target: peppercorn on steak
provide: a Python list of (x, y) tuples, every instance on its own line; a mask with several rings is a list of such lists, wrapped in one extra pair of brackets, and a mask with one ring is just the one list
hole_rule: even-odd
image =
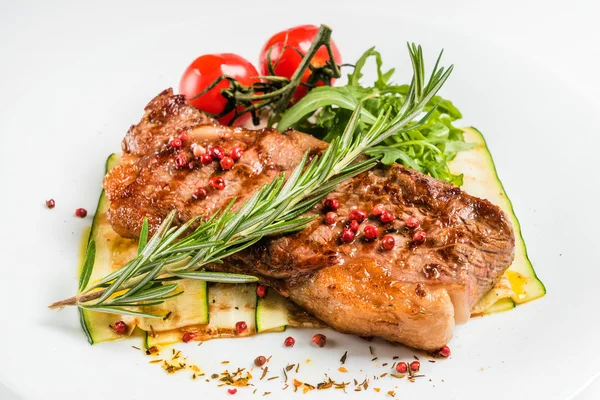
[[(318, 217), (298, 233), (268, 238), (208, 269), (256, 275), (264, 283), (337, 330), (362, 336), (378, 336), (432, 352), (449, 342), (455, 324), (466, 322), (474, 305), (496, 284), (513, 260), (515, 241), (512, 225), (502, 210), (489, 202), (469, 195), (452, 185), (399, 165), (377, 167), (343, 182), (328, 196), (327, 205), (319, 204), (305, 214)], [(237, 209), (259, 188), (283, 172), (292, 171), (307, 150), (318, 155), (328, 144), (311, 136), (292, 130), (281, 133), (272, 129), (252, 130), (223, 126), (207, 117), (169, 89), (156, 96), (146, 107), (144, 118), (127, 132), (122, 144), (123, 154), (118, 165), (107, 174), (103, 184), (110, 203), (108, 218), (116, 232), (124, 237), (134, 238), (139, 235), (144, 218), (148, 218), (151, 233), (157, 228), (170, 211), (176, 210), (176, 223), (180, 224), (196, 216), (207, 218), (235, 198)]]

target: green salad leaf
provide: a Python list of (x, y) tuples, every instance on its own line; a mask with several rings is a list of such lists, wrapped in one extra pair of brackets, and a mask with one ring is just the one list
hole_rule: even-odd
[[(409, 85), (397, 85), (391, 82), (395, 69), (384, 70), (381, 54), (372, 47), (365, 52), (355, 64), (353, 72), (349, 74), (347, 85), (338, 87), (319, 87), (312, 90), (302, 99), (281, 116), (277, 126), (280, 131), (290, 128), (295, 128), (329, 142), (342, 134), (355, 108), (361, 104), (361, 114), (360, 129), (367, 129), (372, 126), (381, 111), (386, 109), (395, 114), (403, 107), (409, 94)], [(462, 186), (462, 175), (451, 174), (447, 163), (454, 158), (458, 152), (470, 149), (472, 145), (465, 143), (461, 129), (454, 126), (453, 122), (463, 117), (452, 102), (439, 96), (435, 96), (429, 102), (423, 112), (429, 114), (425, 122), (417, 125), (410, 129), (399, 132), (366, 153), (379, 159), (383, 164), (399, 163), (435, 177), (452, 183), (458, 186)], [(371, 57), (375, 60), (377, 77), (371, 86), (364, 86), (360, 83), (365, 66)], [(421, 86), (425, 85), (424, 81), (414, 83)], [(421, 64), (412, 67), (424, 68)]]

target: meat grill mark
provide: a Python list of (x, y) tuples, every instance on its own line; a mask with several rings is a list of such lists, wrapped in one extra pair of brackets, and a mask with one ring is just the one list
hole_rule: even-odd
[[(343, 182), (328, 197), (339, 200), (338, 221), (333, 227), (323, 223), (323, 209), (319, 204), (305, 214), (318, 217), (303, 230), (294, 234), (264, 239), (253, 247), (230, 257), (221, 265), (214, 265), (209, 268), (259, 275), (260, 279), (336, 329), (364, 336), (378, 336), (428, 350), (440, 349), (450, 339), (455, 322), (465, 322), (472, 307), (497, 281), (512, 261), (514, 248), (513, 230), (504, 213), (489, 202), (465, 194), (459, 188), (398, 165), (379, 167)], [(166, 90), (147, 105), (145, 117), (128, 131), (123, 142), (124, 153), (120, 163), (105, 177), (104, 186), (111, 203), (108, 217), (117, 232), (126, 237), (137, 237), (144, 217), (148, 217), (152, 233), (172, 209), (177, 210), (176, 223), (182, 223), (197, 215), (206, 218), (236, 197), (238, 208), (260, 187), (281, 173), (292, 170), (307, 150), (313, 155), (326, 148), (326, 144), (310, 136), (295, 131), (279, 132), (267, 129), (255, 131), (220, 126), (187, 104), (183, 97)], [(242, 156), (229, 171), (221, 171), (217, 163), (193, 168), (176, 168), (173, 160), (177, 154), (184, 153), (192, 160), (191, 142), (196, 142), (204, 147), (219, 146), (227, 151), (235, 146), (243, 148)], [(359, 209), (369, 212), (379, 202), (397, 218), (392, 223), (383, 223), (371, 215), (362, 225), (352, 243), (341, 243), (339, 237), (352, 210)], [(423, 244), (412, 243), (413, 230), (407, 227), (403, 220), (409, 216), (417, 218), (427, 237)], [(176, 151), (167, 145), (168, 140), (185, 130), (191, 139)], [(362, 230), (366, 224), (375, 225), (381, 233), (377, 240), (365, 241)], [(207, 185), (211, 176), (221, 176), (227, 183), (223, 190), (211, 190)], [(395, 249), (387, 251), (381, 248), (381, 238), (387, 234), (395, 239)], [(206, 187), (208, 196), (204, 199), (193, 200), (192, 196), (197, 187)]]

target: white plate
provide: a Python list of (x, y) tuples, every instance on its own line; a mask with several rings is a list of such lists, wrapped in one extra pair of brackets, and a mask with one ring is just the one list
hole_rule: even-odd
[[(346, 61), (354, 61), (363, 50), (375, 43), (383, 53), (386, 66), (397, 66), (406, 80), (409, 60), (403, 43), (410, 39), (423, 44), (430, 63), (440, 48), (445, 47), (445, 62), (456, 64), (455, 72), (443, 91), (465, 114), (465, 123), (478, 127), (486, 136), (502, 179), (518, 214), (534, 265), (549, 291), (545, 298), (502, 314), (474, 320), (456, 330), (451, 360), (421, 364), (425, 377), (414, 383), (388, 377), (372, 379), (390, 369), (380, 366), (394, 355), (412, 359), (413, 351), (378, 341), (371, 343), (379, 360), (372, 362), (367, 341), (327, 331), (330, 345), (320, 350), (309, 344), (312, 331), (291, 331), (298, 344), (291, 350), (281, 346), (286, 334), (268, 334), (242, 340), (221, 340), (179, 347), (208, 374), (224, 370), (221, 360), (230, 360), (230, 367), (249, 367), (257, 354), (272, 355), (271, 370), (301, 361), (298, 379), (316, 384), (327, 373), (337, 380), (372, 378), (370, 388), (381, 387), (380, 394), (333, 391), (311, 392), (308, 396), (319, 398), (384, 398), (390, 389), (403, 398), (517, 399), (530, 398), (566, 398), (575, 394), (600, 373), (598, 299), (599, 263), (595, 257), (600, 221), (597, 210), (599, 191), (597, 152), (600, 143), (591, 96), (575, 89), (586, 88), (585, 80), (574, 86), (527, 56), (527, 48), (508, 48), (498, 36), (453, 23), (453, 5), (435, 4), (443, 8), (378, 4), (307, 2), (226, 5), (223, 1), (204, 6), (198, 1), (179, 6), (147, 1), (137, 4), (100, 2), (96, 5), (41, 2), (35, 5), (3, 5), (0, 14), (0, 44), (4, 54), (0, 66), (0, 133), (1, 224), (0, 237), (1, 300), (2, 308), (0, 382), (25, 399), (185, 398), (190, 397), (229, 398), (225, 387), (190, 379), (189, 372), (169, 376), (131, 347), (135, 341), (89, 347), (80, 330), (75, 309), (49, 312), (45, 305), (74, 292), (78, 246), (82, 231), (92, 220), (75, 218), (72, 211), (79, 206), (93, 211), (100, 188), (104, 158), (117, 149), (129, 125), (138, 121), (148, 100), (166, 87), (177, 85), (180, 74), (191, 60), (202, 53), (234, 51), (254, 61), (263, 42), (272, 33), (295, 24), (327, 22), (334, 28), (334, 36)], [(294, 397), (290, 390), (282, 392), (282, 379), (257, 383), (257, 398), (265, 391), (274, 392), (268, 398)], [(348, 349), (347, 374), (337, 372), (339, 358)], [(56, 199), (56, 210), (47, 210), (42, 203), (49, 197)], [(237, 398), (249, 398), (251, 391), (240, 389)]]

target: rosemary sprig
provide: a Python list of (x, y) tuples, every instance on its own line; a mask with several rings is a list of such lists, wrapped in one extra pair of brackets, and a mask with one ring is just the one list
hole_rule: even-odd
[[(194, 218), (180, 227), (171, 226), (176, 212), (170, 212), (151, 239), (147, 240), (147, 221), (142, 229), (138, 255), (133, 260), (74, 297), (52, 304), (50, 308), (72, 305), (97, 311), (157, 317), (164, 316), (149, 314), (135, 307), (159, 304), (182, 293), (178, 288), (177, 279), (197, 279), (222, 282), (255, 282), (257, 277), (205, 271), (205, 265), (219, 263), (225, 258), (253, 245), (265, 236), (294, 232), (302, 229), (315, 218), (301, 215), (318, 203), (341, 182), (374, 167), (378, 158), (370, 158), (357, 162), (357, 158), (382, 141), (395, 134), (413, 129), (426, 121), (431, 112), (421, 117), (424, 107), (443, 85), (452, 71), (452, 66), (446, 70), (439, 66), (439, 58), (428, 82), (425, 84), (425, 70), (421, 47), (413, 44), (408, 46), (413, 68), (413, 77), (405, 104), (393, 116), (390, 108), (381, 110), (368, 132), (360, 132), (361, 105), (357, 106), (343, 134), (335, 139), (323, 153), (309, 161), (308, 151), (287, 179), (283, 173), (274, 180), (260, 188), (239, 210), (233, 212), (234, 198), (223, 211), (218, 211), (205, 222)], [(185, 235), (194, 224), (199, 224), (190, 234)]]

